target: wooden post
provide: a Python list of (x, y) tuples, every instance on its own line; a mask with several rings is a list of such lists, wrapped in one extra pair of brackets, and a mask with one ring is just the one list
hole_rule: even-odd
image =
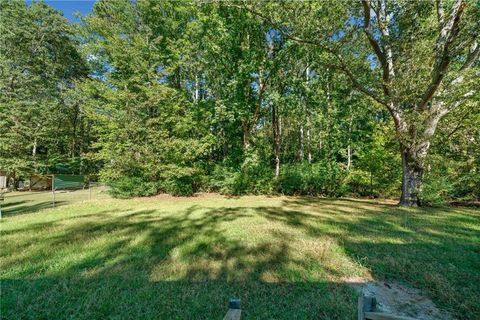
[(54, 179), (54, 175), (52, 175), (52, 197), (53, 195), (52, 205), (53, 209), (55, 206), (55, 192)]
[(374, 297), (366, 297), (362, 295), (361, 295), (358, 300), (358, 320), (365, 320), (365, 313), (367, 312), (371, 312), (375, 311), (376, 305), (376, 301)]
[(419, 319), (408, 317), (400, 316), (386, 313), (380, 312), (366, 312), (365, 315), (365, 319), (370, 320), (419, 320)]
[(358, 300), (358, 320), (417, 320), (417, 319), (409, 317), (400, 316), (387, 313), (379, 312), (375, 312), (376, 306), (376, 301), (375, 297), (366, 297), (361, 295)]
[(241, 315), (240, 300), (241, 299), (230, 299), (229, 302), (229, 309), (223, 320), (240, 320)]
[(1, 204), (4, 200), (4, 194), (2, 193), (0, 193), (0, 219), (2, 219), (2, 217)]

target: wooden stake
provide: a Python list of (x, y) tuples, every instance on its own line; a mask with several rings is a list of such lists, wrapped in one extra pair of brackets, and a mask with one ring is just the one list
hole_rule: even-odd
[(229, 309), (227, 313), (224, 318), (224, 320), (240, 320), (241, 315), (240, 300), (241, 299), (230, 299), (229, 302)]

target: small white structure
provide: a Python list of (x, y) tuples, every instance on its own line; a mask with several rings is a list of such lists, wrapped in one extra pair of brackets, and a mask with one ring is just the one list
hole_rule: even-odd
[(8, 182), (7, 173), (4, 171), (0, 171), (0, 189), (4, 189), (7, 188), (7, 180)]

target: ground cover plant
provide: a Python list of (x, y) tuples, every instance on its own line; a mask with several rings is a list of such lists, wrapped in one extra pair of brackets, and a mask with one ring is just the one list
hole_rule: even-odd
[(0, 256), (0, 277), (2, 285), (1, 314), (4, 319), (42, 318), (47, 319), (139, 318), (146, 319), (221, 319), (226, 311), (226, 301), (232, 297), (242, 298), (244, 319), (355, 319), (357, 293), (346, 283), (351, 279), (365, 279), (394, 280), (417, 289), (435, 302), (440, 309), (462, 319), (477, 319), (480, 315), (478, 303), (480, 274), (480, 212), (475, 209), (453, 208), (399, 208), (389, 203), (354, 199), (324, 199), (309, 197), (276, 197), (254, 196), (231, 198), (214, 195), (204, 195), (190, 198), (175, 198), (167, 196), (126, 200), (108, 199), (80, 202), (38, 211), (26, 202), (20, 211), (10, 212), (7, 206), (1, 221)]

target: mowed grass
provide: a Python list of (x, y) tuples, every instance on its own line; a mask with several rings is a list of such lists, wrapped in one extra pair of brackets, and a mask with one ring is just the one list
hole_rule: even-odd
[(1, 222), (0, 264), (1, 294), (1, 318), (9, 319), (222, 319), (227, 310), (228, 298), (237, 297), (242, 299), (242, 319), (356, 319), (357, 293), (346, 283), (352, 279), (394, 280), (419, 289), (440, 307), (461, 319), (480, 319), (480, 214), (479, 210), (458, 208), (402, 209), (390, 204), (350, 199), (333, 200), (303, 197), (252, 197), (228, 198), (212, 195), (190, 198), (175, 198), (167, 197), (127, 200), (102, 199), (72, 204), (33, 212), (26, 206), (23, 213), (7, 214)]
[[(5, 194), (5, 201), (1, 204), (2, 212), (8, 216), (29, 213), (53, 207), (53, 195), (51, 191), (23, 191), (21, 192), (10, 192)], [(95, 186), (90, 189), (70, 190), (60, 190), (55, 192), (55, 206), (58, 207), (82, 201), (106, 199), (109, 197), (105, 187), (99, 186)]]

